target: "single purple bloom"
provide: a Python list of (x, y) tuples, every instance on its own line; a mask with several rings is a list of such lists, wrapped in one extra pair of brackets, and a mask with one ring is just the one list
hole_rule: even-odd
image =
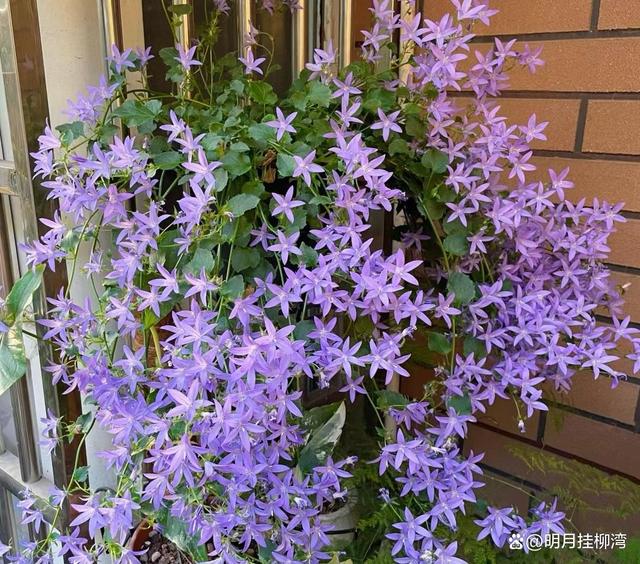
[(287, 116), (284, 115), (281, 109), (278, 106), (276, 109), (276, 120), (272, 120), (265, 123), (273, 128), (277, 130), (276, 134), (276, 138), (279, 142), (286, 132), (295, 133), (296, 130), (291, 124), (297, 115), (297, 112), (293, 112)]
[(190, 71), (191, 67), (196, 66), (200, 66), (203, 64), (194, 58), (197, 47), (195, 45), (188, 49), (186, 49), (180, 44), (176, 44), (176, 48), (178, 53), (178, 57), (174, 57), (176, 61), (180, 62), (185, 72)]
[(245, 74), (250, 74), (255, 73), (263, 75), (263, 71), (259, 67), (267, 58), (261, 57), (255, 59), (253, 53), (252, 48), (247, 49), (246, 57), (239, 57), (239, 61), (245, 66)]
[(296, 155), (293, 156), (296, 166), (292, 174), (294, 178), (302, 176), (307, 186), (311, 186), (311, 178), (310, 173), (320, 173), (325, 171), (320, 165), (313, 163), (313, 161), (316, 155), (316, 151), (314, 150), (303, 158)]
[(387, 141), (391, 131), (401, 133), (402, 129), (396, 122), (401, 110), (393, 112), (387, 116), (380, 107), (377, 111), (380, 119), (371, 125), (371, 129), (376, 130), (382, 130), (382, 136), (384, 141)]
[(276, 216), (283, 213), (287, 219), (293, 224), (294, 220), (293, 209), (304, 205), (304, 202), (299, 200), (293, 200), (294, 191), (294, 187), (290, 186), (285, 196), (274, 193), (272, 195), (275, 200), (276, 200), (277, 204), (271, 215)]

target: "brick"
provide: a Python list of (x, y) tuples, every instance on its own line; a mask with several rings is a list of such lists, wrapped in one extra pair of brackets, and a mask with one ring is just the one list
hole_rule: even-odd
[(623, 265), (640, 268), (640, 252), (638, 252), (640, 248), (640, 220), (631, 219), (627, 219), (626, 223), (617, 224), (617, 230), (609, 239), (609, 243), (611, 247), (612, 251), (609, 258), (609, 262), (619, 265)]
[(536, 439), (539, 423), (539, 414), (536, 412), (533, 417), (525, 421), (525, 432), (521, 434), (518, 425), (518, 414), (513, 400), (497, 399), (493, 405), (487, 407), (487, 413), (483, 414), (476, 414), (479, 422), (508, 431), (508, 432), (534, 440)]
[(541, 42), (529, 42), (531, 48), (543, 47), (542, 57), (546, 63), (532, 75), (526, 68), (516, 67), (510, 74), (510, 86), (511, 90), (590, 92), (640, 92), (640, 37), (619, 37), (612, 38), (556, 40)]
[(536, 156), (531, 160), (539, 168), (531, 174), (531, 178), (537, 180), (548, 181), (548, 169), (560, 171), (567, 167), (570, 168), (570, 179), (575, 183), (575, 188), (566, 192), (568, 198), (575, 201), (585, 197), (589, 202), (595, 198), (613, 203), (624, 201), (626, 210), (633, 211), (640, 211), (640, 163), (594, 159), (582, 159)]
[(549, 122), (545, 132), (548, 141), (534, 140), (531, 148), (538, 149), (572, 151), (575, 144), (575, 138), (580, 102), (576, 100), (500, 98), (498, 102), (501, 108), (501, 114), (506, 116), (510, 124), (525, 125), (532, 114), (536, 114), (538, 122)]
[[(498, 14), (492, 17), (489, 27), (479, 23), (474, 27), (473, 32), (479, 35), (492, 35), (538, 33), (542, 33), (589, 30), (590, 25), (592, 0), (538, 0), (526, 2), (519, 0), (491, 0), (489, 4), (491, 8), (499, 10)], [(446, 13), (453, 13), (455, 9), (450, 0), (428, 0), (425, 4), (425, 15), (431, 19), (440, 18)]]
[(499, 507), (513, 507), (522, 515), (526, 515), (528, 511), (530, 497), (528, 492), (518, 483), (488, 470), (486, 470), (480, 480), (485, 484), (481, 489), (477, 490), (477, 498), (488, 501), (492, 506)]
[(534, 454), (540, 449), (517, 440), (517, 437), (512, 438), (497, 433), (489, 429), (475, 425), (470, 425), (467, 437), (464, 442), (464, 452), (485, 453), (482, 463), (513, 476), (525, 479), (535, 484), (540, 485), (531, 469), (521, 458), (514, 455), (512, 450), (516, 448), (519, 452)]
[(606, 30), (613, 29), (619, 29), (640, 28), (640, 0), (601, 0), (598, 21), (598, 28)]
[(624, 297), (625, 303), (623, 309), (623, 313), (626, 315), (630, 315), (633, 321), (640, 323), (640, 276), (633, 274), (613, 271), (611, 276), (617, 286), (624, 286)]
[(574, 375), (571, 389), (568, 394), (555, 391), (551, 385), (545, 385), (545, 397), (557, 402), (594, 414), (603, 416), (627, 424), (634, 424), (636, 407), (640, 390), (638, 385), (621, 380), (615, 388), (611, 388), (612, 380), (606, 377), (594, 378), (592, 373), (585, 370)]
[[(600, 496), (592, 495), (591, 501), (587, 501), (589, 509), (577, 510), (571, 519), (571, 521), (577, 530), (581, 531), (609, 533), (613, 532), (620, 533), (626, 533), (628, 538), (634, 538), (640, 530), (640, 514), (637, 510), (624, 516), (620, 516), (620, 505), (626, 501), (619, 496), (607, 504), (605, 496)], [(635, 484), (630, 483), (630, 487), (636, 487)]]
[(400, 391), (404, 394), (411, 398), (418, 399), (422, 398), (424, 394), (424, 385), (434, 378), (434, 373), (433, 369), (423, 367), (415, 363), (408, 362), (406, 367), (411, 376), (407, 378), (401, 378), (400, 383)]
[(586, 152), (593, 152), (640, 155), (640, 137), (637, 133), (640, 128), (640, 101), (630, 100), (589, 100), (584, 138), (582, 150)]
[[(541, 449), (472, 425), (464, 450), (485, 453), (483, 464), (509, 474), (516, 479), (494, 474), (488, 467), (483, 477), (486, 487), (479, 491), (479, 497), (489, 499), (502, 508), (514, 504), (521, 514), (526, 514), (528, 494), (531, 494), (535, 503), (559, 493), (573, 492), (586, 507), (575, 511), (565, 505), (561, 498), (559, 506), (562, 510), (571, 509), (572, 523), (582, 531), (621, 531), (635, 534), (640, 528), (640, 515), (634, 507), (626, 507), (626, 514), (621, 516), (621, 509), (631, 489), (635, 492), (638, 486), (621, 477), (613, 476), (595, 469), (578, 466), (570, 459), (548, 452), (541, 454)], [(538, 459), (542, 456), (548, 463), (544, 472), (537, 468), (530, 466), (519, 457), (512, 453), (513, 448), (526, 457), (530, 455)], [(516, 482), (519, 477), (545, 489), (541, 492)], [(581, 475), (577, 475), (576, 468)]]
[(574, 414), (568, 413), (563, 416), (562, 426), (558, 428), (547, 424), (544, 440), (545, 445), (553, 447), (562, 451), (594, 462), (613, 471), (620, 472), (640, 479), (640, 434)]

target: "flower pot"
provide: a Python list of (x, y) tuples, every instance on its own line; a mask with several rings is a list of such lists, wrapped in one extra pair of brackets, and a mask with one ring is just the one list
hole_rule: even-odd
[(348, 498), (346, 503), (334, 511), (320, 514), (319, 519), (322, 524), (332, 526), (331, 530), (327, 533), (332, 545), (337, 544), (346, 544), (354, 541), (358, 518), (356, 510), (357, 504), (357, 495), (353, 492)]
[(147, 551), (138, 557), (142, 564), (192, 564), (191, 559), (178, 549), (174, 543), (163, 537), (161, 533), (150, 526), (146, 520), (141, 521), (133, 532), (128, 544), (129, 548), (135, 551)]

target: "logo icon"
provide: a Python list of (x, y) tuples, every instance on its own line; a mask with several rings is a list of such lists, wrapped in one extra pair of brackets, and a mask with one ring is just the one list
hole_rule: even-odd
[(524, 547), (522, 534), (519, 532), (515, 532), (510, 535), (509, 540), (509, 548), (512, 550), (523, 550)]
[(526, 540), (526, 545), (528, 550), (536, 552), (541, 550), (544, 546), (544, 540), (542, 536), (538, 534), (530, 534)]

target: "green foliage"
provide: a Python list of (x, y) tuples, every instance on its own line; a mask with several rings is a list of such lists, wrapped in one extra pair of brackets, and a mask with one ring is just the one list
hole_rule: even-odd
[(398, 392), (390, 390), (380, 390), (375, 393), (377, 407), (383, 410), (386, 410), (391, 407), (401, 408), (407, 405), (410, 401), (404, 395)]
[(122, 105), (113, 111), (113, 116), (121, 118), (125, 125), (129, 127), (137, 127), (152, 122), (158, 118), (162, 111), (162, 102), (159, 100), (148, 100), (144, 102), (136, 100), (126, 100)]
[(453, 408), (458, 414), (462, 414), (466, 415), (471, 413), (472, 409), (471, 401), (469, 395), (465, 393), (464, 395), (460, 396), (451, 396), (447, 401), (447, 407)]
[(469, 244), (466, 235), (463, 233), (452, 233), (445, 238), (443, 242), (444, 250), (452, 255), (459, 256), (463, 256), (467, 254), (469, 250)]
[(430, 331), (428, 339), (428, 346), (430, 350), (436, 353), (443, 354), (448, 354), (452, 351), (452, 346), (451, 339), (441, 333), (431, 332)]
[(241, 296), (244, 290), (244, 283), (242, 275), (237, 275), (225, 281), (220, 288), (220, 294), (225, 297), (231, 300), (235, 299)]
[(297, 470), (303, 475), (311, 473), (315, 467), (323, 463), (332, 453), (341, 436), (346, 417), (346, 409), (344, 403), (340, 403), (328, 420), (312, 431), (307, 442), (300, 452), (297, 463)]
[(239, 217), (248, 211), (256, 208), (260, 200), (258, 196), (251, 194), (239, 194), (230, 199), (227, 205), (228, 209), (233, 216), (234, 217)]
[(163, 507), (158, 514), (158, 521), (162, 526), (162, 534), (179, 548), (183, 552), (193, 558), (195, 562), (206, 562), (208, 559), (206, 548), (202, 545), (198, 545), (197, 538), (188, 533), (185, 523), (180, 519), (171, 515), (167, 509)]
[(43, 266), (39, 266), (35, 270), (31, 270), (26, 273), (14, 284), (5, 301), (4, 311), (0, 319), (6, 327), (6, 331), (0, 333), (0, 396), (4, 393), (17, 381), (26, 374), (27, 366), (23, 340), (22, 326), (25, 312), (32, 299), (33, 295), (42, 284)]
[(475, 295), (475, 286), (469, 275), (459, 272), (452, 272), (449, 276), (447, 287), (450, 292), (455, 294), (454, 304), (459, 305), (463, 305), (467, 304), (473, 300)]

